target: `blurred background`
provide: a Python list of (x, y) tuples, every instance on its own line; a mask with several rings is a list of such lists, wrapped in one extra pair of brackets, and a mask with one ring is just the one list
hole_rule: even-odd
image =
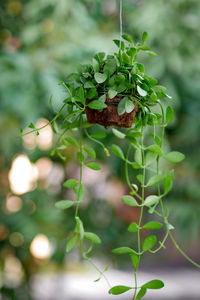
[[(57, 110), (65, 96), (63, 89), (58, 84), (60, 80), (64, 80), (69, 73), (75, 71), (78, 64), (88, 62), (97, 51), (113, 52), (114, 48), (112, 40), (119, 37), (119, 1), (111, 0), (1, 0), (0, 9), (0, 205), (0, 299), (24, 300), (29, 299), (67, 299), (71, 300), (96, 299), (108, 299), (107, 287), (103, 281), (93, 283), (98, 274), (82, 261), (76, 248), (71, 254), (65, 254), (65, 245), (73, 225), (73, 210), (61, 211), (54, 208), (54, 201), (69, 197), (62, 188), (63, 181), (78, 174), (78, 167), (74, 162), (74, 149), (70, 146), (66, 152), (67, 162), (63, 163), (58, 157), (49, 157), (55, 138), (51, 128), (47, 126), (38, 137), (32, 134), (19, 139), (20, 128), (27, 128), (31, 121), (39, 127), (52, 118), (53, 114), (49, 105), (49, 98), (52, 94), (53, 105)], [(178, 242), (194, 260), (200, 261), (200, 114), (200, 0), (158, 0), (123, 0), (123, 30), (133, 36), (135, 40), (140, 39), (143, 31), (149, 31), (149, 44), (159, 56), (144, 58), (147, 73), (159, 79), (159, 83), (166, 86), (172, 98), (171, 104), (175, 111), (175, 119), (167, 129), (165, 144), (167, 148), (183, 152), (186, 156), (186, 160), (174, 167), (176, 176), (173, 189), (167, 198), (171, 214), (171, 222), (176, 228), (175, 235)], [(137, 219), (138, 211), (128, 209), (120, 203), (120, 196), (127, 192), (121, 162), (112, 156), (109, 160), (97, 147), (98, 156), (103, 169), (98, 172), (85, 170), (85, 182), (87, 190), (86, 200), (81, 209), (80, 214), (88, 231), (96, 232), (101, 238), (103, 242), (102, 246), (96, 246), (94, 259), (103, 270), (107, 264), (111, 265), (107, 275), (113, 285), (131, 282), (133, 277), (128, 256), (113, 257), (110, 250), (121, 245), (134, 246), (134, 236), (127, 232), (127, 224)], [(167, 248), (155, 256), (147, 255), (142, 263), (140, 277), (141, 282), (159, 277), (166, 283), (166, 288), (156, 293), (149, 293), (145, 299), (186, 299), (195, 300), (200, 299), (199, 272), (180, 256), (168, 240)], [(107, 130), (106, 144), (119, 143)], [(122, 297), (117, 299), (130, 299), (128, 293)]]

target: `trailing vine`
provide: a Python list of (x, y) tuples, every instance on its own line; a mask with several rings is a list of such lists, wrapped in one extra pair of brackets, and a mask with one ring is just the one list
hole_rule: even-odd
[[(142, 43), (134, 43), (131, 37), (127, 35), (122, 35), (122, 40), (114, 40), (119, 52), (106, 56), (104, 52), (96, 54), (91, 63), (80, 67), (77, 73), (70, 74), (65, 82), (61, 83), (67, 94), (59, 111), (55, 113), (55, 117), (41, 128), (36, 128), (32, 122), (29, 126), (31, 130), (21, 134), (21, 136), (34, 132), (38, 135), (43, 128), (50, 124), (54, 132), (58, 134), (58, 139), (54, 148), (51, 153), (52, 156), (57, 155), (65, 161), (64, 151), (70, 144), (76, 148), (76, 155), (80, 170), (79, 180), (72, 178), (65, 181), (63, 186), (68, 189), (72, 189), (75, 195), (75, 201), (65, 199), (56, 202), (55, 207), (59, 209), (74, 208), (74, 227), (66, 246), (66, 252), (69, 253), (75, 246), (79, 247), (82, 258), (90, 263), (99, 274), (97, 281), (103, 277), (109, 285), (109, 294), (118, 295), (133, 289), (133, 300), (143, 299), (148, 289), (160, 289), (165, 285), (160, 279), (154, 279), (140, 286), (138, 285), (137, 274), (143, 254), (155, 254), (165, 247), (166, 240), (170, 238), (176, 249), (190, 262), (200, 269), (200, 265), (187, 256), (183, 250), (179, 247), (172, 234), (173, 226), (169, 221), (169, 211), (163, 201), (172, 188), (174, 176), (174, 170), (163, 172), (159, 162), (163, 160), (172, 163), (179, 163), (184, 159), (184, 155), (176, 150), (165, 154), (163, 145), (165, 128), (173, 120), (173, 109), (168, 105), (165, 111), (161, 102), (161, 98), (169, 99), (165, 88), (157, 84), (157, 80), (145, 74), (144, 66), (136, 60), (141, 50), (152, 56), (156, 56), (146, 44), (148, 35), (145, 31), (142, 38)], [(124, 127), (130, 127), (129, 129), (112, 128), (113, 135), (124, 141), (127, 145), (126, 155), (119, 145), (113, 144), (111, 150), (124, 164), (126, 182), (130, 192), (121, 199), (124, 204), (130, 207), (136, 207), (140, 209), (138, 222), (132, 222), (128, 227), (129, 232), (136, 235), (137, 245), (136, 249), (124, 246), (114, 249), (113, 253), (119, 255), (129, 255), (134, 268), (134, 281), (133, 286), (118, 285), (111, 288), (110, 284), (104, 273), (108, 270), (108, 265), (102, 272), (93, 262), (90, 255), (95, 244), (101, 244), (101, 239), (95, 233), (86, 231), (79, 214), (79, 208), (85, 197), (85, 189), (83, 184), (84, 168), (86, 167), (96, 171), (102, 169), (96, 160), (96, 152), (85, 140), (98, 144), (108, 157), (111, 153), (100, 139), (105, 137), (105, 132), (98, 132), (91, 134), (89, 129), (92, 125), (87, 122), (86, 114), (88, 109), (102, 114), (108, 111), (109, 99), (113, 99), (113, 106), (116, 106), (117, 117), (131, 116), (135, 117), (131, 127), (123, 124)], [(162, 241), (157, 241), (156, 230), (160, 230), (164, 227), (165, 231)], [(154, 232), (143, 240), (141, 236), (141, 230), (152, 231)], [(145, 223), (144, 216), (147, 211), (152, 217), (152, 221)], [(138, 175), (133, 179), (131, 172), (134, 168)], [(153, 220), (154, 215), (160, 218), (160, 222)], [(113, 121), (104, 125), (111, 126)], [(50, 98), (50, 105), (53, 109), (52, 102)]]

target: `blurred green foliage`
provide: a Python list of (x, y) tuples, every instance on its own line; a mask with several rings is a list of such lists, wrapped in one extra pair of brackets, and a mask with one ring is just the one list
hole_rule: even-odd
[[(0, 179), (1, 183), (0, 194), (1, 203), (0, 222), (4, 227), (4, 235), (0, 231), (1, 239), (0, 247), (1, 271), (5, 266), (5, 253), (13, 253), (22, 263), (27, 280), (40, 266), (30, 254), (29, 248), (32, 240), (36, 234), (42, 233), (48, 236), (53, 242), (56, 249), (51, 260), (61, 265), (64, 259), (66, 238), (70, 230), (70, 221), (72, 217), (68, 212), (58, 212), (53, 206), (54, 200), (65, 195), (63, 190), (53, 193), (47, 189), (40, 188), (21, 196), (23, 203), (22, 209), (18, 212), (9, 214), (4, 210), (6, 196), (10, 191), (7, 176), (13, 158), (16, 153), (26, 153), (33, 162), (42, 157), (49, 155), (49, 151), (23, 149), (22, 140), (16, 137), (19, 133), (20, 127), (27, 127), (30, 122), (34, 122), (40, 117), (51, 118), (53, 114), (49, 106), (49, 97), (53, 95), (53, 104), (56, 110), (65, 97), (63, 89), (58, 86), (59, 81), (65, 79), (66, 75), (75, 70), (78, 64), (87, 62), (98, 51), (113, 52), (113, 46), (112, 39), (117, 38), (119, 34), (119, 12), (118, 1), (112, 0), (67, 0), (42, 1), (2, 0), (0, 8), (0, 133), (1, 140), (0, 147)], [(173, 97), (172, 104), (176, 113), (176, 118), (167, 132), (166, 147), (182, 151), (186, 156), (186, 160), (176, 170), (176, 179), (175, 186), (168, 200), (172, 218), (172, 223), (176, 224), (181, 238), (185, 244), (198, 245), (200, 230), (200, 188), (199, 184), (200, 176), (200, 142), (199, 138), (200, 120), (199, 116), (200, 106), (200, 72), (199, 68), (200, 54), (200, 2), (196, 0), (141, 1), (133, 0), (124, 0), (123, 17), (123, 28), (125, 32), (131, 34), (137, 40), (145, 30), (149, 33), (150, 46), (159, 55), (149, 62), (144, 57), (144, 61), (147, 66), (147, 73), (160, 79), (160, 83), (166, 86), (169, 94)], [(98, 199), (98, 195), (93, 195), (96, 199), (82, 209), (83, 218), (88, 225), (101, 236), (104, 243), (103, 253), (107, 253), (116, 246), (120, 245), (121, 238), (127, 238), (127, 244), (131, 243), (129, 234), (125, 232), (125, 222), (130, 222), (108, 203)], [(105, 159), (103, 154), (99, 152), (99, 157), (107, 164), (112, 166), (113, 176), (118, 176), (121, 180), (123, 168), (115, 158)], [(10, 235), (13, 231), (23, 234), (24, 242), (22, 246), (15, 247), (10, 242)], [(16, 288), (16, 295), (7, 299), (22, 299), (19, 292)], [(99, 223), (93, 217), (97, 211)], [(69, 155), (69, 162), (73, 157), (73, 153)], [(199, 251), (193, 250), (192, 255)], [(6, 285), (2, 289), (6, 292)], [(100, 225), (105, 221), (105, 226)], [(8, 290), (8, 294), (14, 293)], [(58, 159), (57, 163), (62, 164)]]

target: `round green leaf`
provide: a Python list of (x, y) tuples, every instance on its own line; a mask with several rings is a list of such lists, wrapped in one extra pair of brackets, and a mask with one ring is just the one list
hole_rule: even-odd
[(107, 78), (107, 74), (103, 73), (102, 73), (96, 72), (98, 73), (95, 73), (94, 77), (97, 83), (100, 83), (98, 84), (105, 82), (105, 81)]
[(147, 239), (146, 237), (143, 243), (142, 250), (144, 252), (149, 250), (156, 244), (157, 240), (156, 236), (154, 235), (150, 235), (152, 236), (148, 236)]
[(127, 195), (123, 196), (122, 196), (121, 200), (125, 205), (130, 206), (134, 206), (132, 207), (137, 206), (138, 206), (138, 204), (136, 200), (131, 196)]
[(66, 252), (69, 253), (74, 247), (76, 243), (77, 239), (77, 235), (73, 236), (72, 239), (71, 237), (67, 243), (66, 248)]
[(91, 161), (89, 162), (88, 162), (84, 165), (87, 167), (93, 170), (100, 170), (101, 168), (97, 162)]
[(108, 95), (110, 99), (114, 98), (117, 94), (118, 92), (117, 91), (113, 89), (109, 89), (108, 94)]
[(146, 187), (154, 185), (159, 183), (164, 179), (164, 175), (155, 175), (151, 177), (146, 185)]
[(178, 163), (184, 160), (185, 156), (181, 152), (175, 151), (171, 151), (173, 152), (170, 152), (162, 157), (164, 158), (164, 159), (172, 163)]
[(155, 195), (151, 195), (147, 197), (144, 202), (144, 205), (150, 207), (148, 206), (154, 205), (158, 203), (160, 199), (161, 198)]
[(118, 157), (122, 159), (123, 161), (125, 159), (124, 154), (121, 148), (118, 146), (114, 144), (111, 146), (111, 148), (112, 152)]
[(90, 157), (93, 159), (96, 159), (96, 153), (94, 149), (89, 146), (85, 145), (84, 148), (84, 150), (88, 155)]
[(138, 231), (138, 227), (137, 223), (134, 222), (132, 223), (128, 226), (128, 231), (131, 232), (137, 232)]
[(127, 98), (126, 97), (125, 108), (126, 113), (131, 113), (134, 109), (135, 106), (133, 102)]
[(142, 287), (138, 293), (136, 297), (136, 300), (139, 300), (143, 298), (146, 293), (146, 288)]
[(151, 221), (147, 223), (141, 228), (146, 229), (148, 229), (153, 230), (162, 228), (163, 225), (160, 223), (156, 221)]
[(118, 114), (119, 115), (121, 115), (125, 113), (125, 107), (126, 101), (126, 97), (125, 97), (121, 99), (119, 103), (117, 108)]
[(92, 101), (87, 105), (90, 109), (101, 110), (107, 107), (107, 105), (101, 101), (99, 100), (94, 100)]
[(160, 289), (164, 287), (164, 283), (160, 280), (153, 280), (143, 285), (142, 287), (148, 289)]
[(63, 183), (63, 186), (66, 188), (72, 188), (76, 187), (79, 183), (77, 180), (70, 178), (72, 179), (69, 179)]
[(172, 121), (174, 116), (174, 112), (172, 108), (169, 106), (168, 106), (166, 110), (166, 122), (167, 124), (171, 122)]
[(109, 291), (109, 294), (116, 295), (118, 295), (126, 292), (131, 289), (133, 288), (131, 287), (120, 285), (118, 286), (116, 286), (112, 287)]
[(112, 130), (115, 136), (121, 139), (124, 139), (125, 138), (125, 134), (118, 130), (114, 128), (112, 128)]
[(112, 253), (120, 255), (125, 254), (137, 254), (134, 250), (128, 247), (121, 247), (119, 248), (114, 249), (113, 248)]
[(105, 136), (107, 136), (105, 132), (95, 132), (97, 133), (93, 133), (91, 136), (91, 137), (99, 139), (103, 139), (107, 137)]
[(101, 243), (101, 239), (95, 234), (91, 232), (84, 232), (84, 237), (94, 243), (99, 244)]
[(145, 97), (147, 94), (147, 92), (141, 88), (141, 87), (137, 85), (137, 90), (140, 96)]
[(59, 209), (67, 209), (74, 205), (74, 201), (66, 200), (61, 200), (55, 203), (55, 207)]

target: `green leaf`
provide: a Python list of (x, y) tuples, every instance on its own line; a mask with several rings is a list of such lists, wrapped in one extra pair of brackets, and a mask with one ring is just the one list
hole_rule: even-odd
[(137, 223), (133, 222), (128, 226), (128, 231), (131, 232), (137, 232), (138, 231), (138, 227)]
[(157, 239), (155, 235), (150, 235), (152, 236), (149, 236), (146, 238), (145, 239), (142, 246), (142, 251), (144, 252), (149, 250), (153, 248), (157, 241)]
[(151, 164), (156, 157), (157, 154), (155, 152), (149, 151), (146, 153), (145, 160), (145, 165), (148, 166)]
[(171, 122), (172, 121), (174, 116), (174, 112), (172, 108), (169, 106), (168, 106), (166, 110), (166, 122), (167, 124)]
[(147, 92), (141, 88), (141, 87), (137, 85), (137, 90), (140, 96), (145, 97), (147, 94)]
[(119, 103), (117, 108), (118, 114), (119, 115), (121, 115), (125, 113), (126, 99), (126, 97), (125, 97), (121, 99)]
[(91, 137), (99, 139), (103, 139), (106, 138), (107, 134), (106, 136), (106, 133), (102, 132), (98, 132), (91, 134)]
[(142, 174), (138, 174), (136, 177), (138, 181), (142, 184), (143, 180), (143, 175)]
[(142, 39), (143, 43), (145, 43), (147, 41), (148, 37), (148, 33), (147, 32), (143, 32)]
[(81, 164), (84, 162), (85, 158), (82, 152), (78, 151), (80, 152), (77, 152), (77, 161)]
[(78, 148), (79, 148), (79, 144), (78, 143), (74, 138), (70, 137), (65, 137), (67, 138), (63, 139), (72, 145)]
[(128, 247), (118, 247), (120, 248), (116, 248), (112, 250), (112, 253), (120, 255), (125, 254), (136, 254), (136, 252), (132, 249)]
[(151, 51), (147, 51), (147, 55), (148, 54), (153, 57), (157, 56), (157, 54), (155, 52)]
[(75, 190), (77, 202), (79, 202), (79, 203), (83, 201), (85, 196), (85, 189), (83, 184), (82, 184), (79, 186), (80, 187)]
[(131, 287), (120, 285), (119, 285), (117, 286), (112, 287), (109, 291), (109, 294), (116, 295), (118, 295), (126, 292), (131, 289), (133, 288)]
[(134, 110), (135, 106), (133, 102), (134, 101), (129, 100), (126, 96), (125, 109), (126, 113), (130, 113)]
[(98, 73), (95, 73), (94, 77), (97, 83), (101, 84), (101, 83), (105, 82), (107, 78), (107, 74), (103, 73), (96, 72)]
[(130, 206), (138, 206), (138, 204), (136, 200), (131, 196), (127, 195), (123, 195), (125, 196), (122, 196), (121, 200), (125, 205)]
[(135, 269), (136, 271), (138, 269), (139, 261), (139, 256), (136, 254), (131, 254), (130, 256)]
[(123, 161), (125, 158), (124, 154), (122, 150), (119, 146), (118, 146), (114, 144), (112, 144), (111, 147), (112, 152), (118, 157), (122, 159)]
[(83, 148), (86, 153), (87, 153), (90, 158), (95, 160), (96, 158), (96, 154), (95, 150), (91, 147), (87, 145), (86, 144)]
[(166, 174), (164, 179), (165, 191), (164, 195), (168, 194), (171, 189), (172, 189), (174, 177), (174, 170), (171, 170), (170, 172)]
[(92, 81), (87, 81), (86, 83), (85, 81), (84, 88), (88, 89), (86, 88), (95, 88), (95, 86)]
[(171, 151), (173, 152), (170, 152), (162, 157), (164, 158), (164, 159), (172, 163), (178, 163), (184, 160), (185, 156), (181, 152), (175, 151)]
[(84, 229), (83, 224), (80, 218), (79, 217), (75, 217), (76, 221), (76, 226), (75, 231), (79, 233), (81, 241), (84, 237)]
[(100, 52), (95, 55), (95, 59), (101, 63), (104, 59), (106, 54), (104, 52)]
[(147, 223), (141, 228), (143, 229), (147, 229), (154, 230), (162, 228), (163, 225), (160, 223), (156, 221), (151, 221)]
[(74, 201), (66, 200), (61, 200), (57, 202), (56, 201), (55, 206), (56, 208), (64, 210), (64, 209), (68, 209), (69, 208), (75, 204)]
[(108, 95), (110, 99), (114, 98), (117, 94), (118, 92), (117, 91), (113, 89), (109, 89), (108, 94)]
[(131, 64), (131, 60), (129, 56), (128, 57), (127, 53), (123, 52), (122, 55), (122, 57), (123, 63), (128, 65)]
[(164, 283), (160, 280), (153, 280), (151, 281), (150, 281), (142, 286), (142, 288), (151, 289), (160, 289), (164, 287)]
[(94, 58), (92, 60), (93, 69), (95, 73), (98, 72), (99, 72), (99, 65), (98, 61)]
[(146, 292), (146, 288), (142, 287), (138, 293), (136, 297), (136, 300), (140, 300), (141, 299), (145, 296)]
[(85, 166), (93, 170), (100, 170), (101, 168), (97, 162), (93, 161), (90, 161), (86, 163)]
[(124, 139), (125, 138), (125, 134), (118, 130), (114, 128), (112, 128), (113, 134), (117, 137), (121, 139)]
[(92, 242), (97, 244), (101, 244), (101, 239), (95, 234), (91, 232), (84, 232), (84, 237)]
[(101, 110), (107, 107), (107, 105), (101, 101), (99, 100), (94, 100), (92, 101), (87, 105), (90, 109)]
[(99, 101), (105, 102), (106, 98), (106, 94), (104, 94), (99, 97)]
[(134, 43), (130, 35), (126, 34), (124, 34), (123, 33), (122, 38), (132, 44)]
[(146, 187), (154, 185), (159, 183), (164, 180), (164, 175), (155, 175), (151, 177), (146, 185)]
[(137, 164), (142, 165), (142, 154), (140, 149), (136, 149), (134, 156), (134, 158)]
[(103, 70), (104, 74), (106, 74), (110, 77), (116, 70), (117, 67), (116, 60), (113, 58), (109, 59), (108, 59), (105, 64)]
[(76, 187), (79, 183), (77, 180), (70, 178), (72, 179), (69, 179), (63, 183), (63, 186), (66, 188), (72, 188)]
[(31, 122), (28, 127), (32, 129), (35, 129), (35, 125)]
[(74, 247), (76, 243), (77, 239), (77, 235), (76, 235), (72, 237), (71, 237), (67, 243), (66, 248), (66, 252), (69, 253)]
[[(117, 39), (113, 40), (113, 41), (117, 47), (120, 47), (120, 40), (115, 40)], [(124, 50), (125, 46), (124, 42), (122, 40), (121, 42), (121, 46), (122, 52)]]
[(147, 197), (144, 202), (144, 206), (150, 207), (148, 206), (154, 205), (158, 203), (160, 199), (161, 198), (155, 195), (151, 195)]
[(160, 147), (156, 144), (152, 144), (154, 145), (151, 145), (145, 148), (148, 150), (154, 152), (160, 156), (162, 156), (162, 152)]
[(87, 99), (93, 99), (96, 98), (94, 99), (98, 98), (98, 96), (97, 89), (95, 88), (90, 88), (92, 89), (88, 89), (87, 92)]

